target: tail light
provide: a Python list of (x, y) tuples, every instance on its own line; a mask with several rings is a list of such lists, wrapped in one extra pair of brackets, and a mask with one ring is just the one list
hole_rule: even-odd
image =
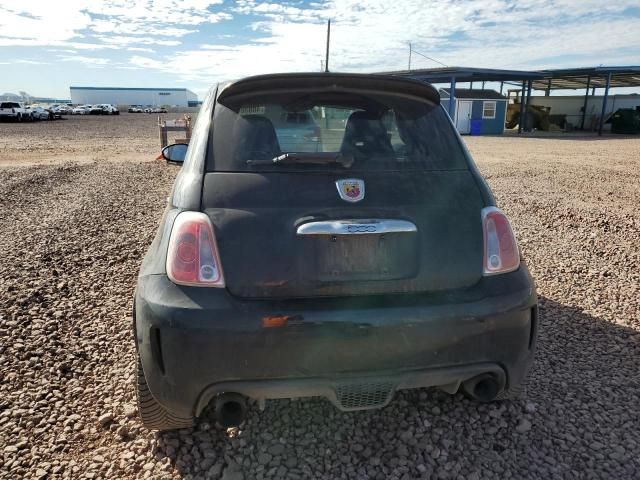
[(502, 211), (495, 207), (487, 207), (482, 210), (482, 219), (484, 238), (484, 252), (483, 275), (491, 275), (510, 272), (519, 268), (520, 262), (519, 252), (516, 240), (510, 225), (509, 221)]
[(166, 266), (168, 276), (175, 284), (224, 288), (225, 284), (214, 232), (210, 220), (203, 212), (182, 212), (175, 218), (169, 242)]

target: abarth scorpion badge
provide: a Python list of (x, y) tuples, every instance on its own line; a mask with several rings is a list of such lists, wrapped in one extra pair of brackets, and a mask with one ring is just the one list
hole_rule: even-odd
[(356, 202), (360, 201), (364, 198), (365, 194), (365, 185), (363, 180), (357, 179), (342, 179), (335, 182), (338, 190), (340, 197), (344, 200), (348, 202)]

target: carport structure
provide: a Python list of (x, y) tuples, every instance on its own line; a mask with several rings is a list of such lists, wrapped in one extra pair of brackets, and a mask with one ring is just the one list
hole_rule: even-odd
[(450, 67), (396, 71), (384, 73), (407, 77), (431, 83), (450, 83), (450, 94), (448, 110), (451, 117), (454, 112), (456, 83), (465, 82), (473, 83), (480, 82), (483, 89), (485, 82), (500, 82), (500, 94), (505, 84), (518, 86), (521, 90), (520, 117), (518, 128), (518, 134), (523, 131), (525, 115), (529, 110), (532, 89), (545, 91), (545, 95), (549, 95), (552, 90), (585, 89), (585, 97), (581, 125), (583, 130), (590, 88), (594, 94), (596, 88), (605, 88), (601, 115), (599, 121), (598, 133), (602, 136), (602, 130), (605, 119), (607, 101), (610, 88), (619, 87), (640, 87), (640, 66), (614, 66), (612, 67), (602, 67), (538, 70), (534, 71), (511, 70), (459, 67)]
[[(504, 83), (512, 85), (516, 82), (522, 82), (522, 99), (520, 111), (520, 119), (523, 120), (525, 112), (525, 89), (528, 84), (530, 96), (532, 81), (545, 78), (539, 73), (529, 71), (458, 67), (445, 67), (439, 68), (385, 72), (389, 74), (408, 77), (430, 83), (439, 84), (450, 83), (449, 93), (450, 91), (448, 110), (450, 117), (454, 117), (456, 83), (470, 83), (470, 88), (473, 89), (473, 83), (477, 82), (481, 84), (483, 89), (486, 82), (501, 82), (500, 91), (502, 95)], [(520, 120), (518, 130), (520, 134), (524, 122)]]
[(581, 129), (584, 129), (585, 119), (589, 97), (589, 90), (592, 89), (592, 96), (597, 88), (604, 88), (604, 95), (601, 114), (599, 119), (598, 134), (601, 135), (605, 118), (607, 104), (610, 88), (621, 87), (640, 87), (640, 66), (613, 66), (609, 67), (579, 68), (544, 70), (538, 71), (544, 78), (533, 81), (533, 88), (537, 90), (544, 90), (546, 95), (550, 94), (551, 90), (578, 89), (585, 88), (584, 105), (582, 110)]

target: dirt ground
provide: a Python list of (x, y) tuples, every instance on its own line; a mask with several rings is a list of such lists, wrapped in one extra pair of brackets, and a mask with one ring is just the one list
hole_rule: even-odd
[(564, 138), (465, 137), (465, 141), (494, 192), (499, 206), (508, 213), (538, 288), (541, 318), (537, 358), (523, 399), (483, 405), (433, 390), (402, 391), (386, 409), (342, 414), (325, 400), (271, 401), (263, 413), (253, 408), (243, 429), (222, 433), (205, 421), (193, 429), (161, 434), (146, 431), (137, 420), (133, 384), (134, 346), (131, 336), (131, 301), (139, 263), (153, 237), (177, 168), (152, 160), (159, 153), (155, 115), (124, 114), (119, 117), (73, 117), (53, 123), (0, 124), (0, 438), (0, 478), (217, 478), (230, 479), (292, 478), (416, 479), (545, 478), (640, 478), (640, 150), (640, 137)]
[[(159, 114), (142, 113), (132, 114), (123, 113), (115, 117), (65, 115), (60, 121), (31, 123), (0, 123), (0, 167), (16, 165), (35, 164), (57, 164), (69, 161), (76, 163), (115, 161), (138, 161), (158, 154), (160, 142), (157, 124)], [(170, 119), (181, 118), (182, 114), (161, 114), (160, 117)], [(189, 114), (195, 119), (196, 114)]]

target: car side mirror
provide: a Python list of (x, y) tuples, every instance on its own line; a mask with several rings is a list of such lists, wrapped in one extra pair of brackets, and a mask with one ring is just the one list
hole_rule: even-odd
[(163, 148), (161, 152), (164, 159), (169, 163), (177, 164), (182, 165), (185, 159), (188, 147), (188, 144), (177, 143), (179, 144), (175, 144), (169, 145)]

